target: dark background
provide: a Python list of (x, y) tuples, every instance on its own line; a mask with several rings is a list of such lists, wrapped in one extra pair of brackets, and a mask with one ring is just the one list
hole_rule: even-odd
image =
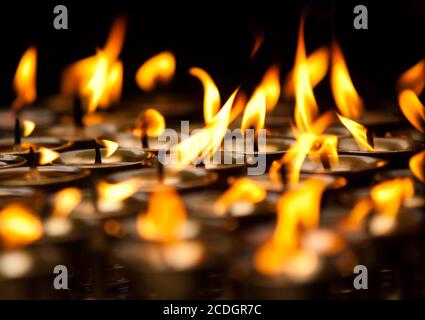
[[(129, 21), (127, 37), (122, 55), (125, 70), (124, 99), (139, 92), (134, 82), (134, 75), (137, 69), (147, 58), (164, 49), (172, 50), (177, 57), (178, 69), (177, 76), (170, 89), (202, 93), (198, 81), (187, 74), (187, 69), (192, 66), (203, 67), (212, 75), (224, 97), (242, 82), (258, 78), (267, 66), (276, 61), (281, 61), (283, 76), (293, 65), (298, 25), (301, 12), (307, 9), (306, 32), (306, 45), (309, 52), (321, 45), (328, 43), (334, 29), (344, 52), (355, 86), (369, 105), (382, 100), (395, 100), (394, 84), (400, 74), (425, 56), (425, 4), (424, 0), (396, 1), (339, 1), (323, 0), (290, 2), (286, 1), (236, 1), (199, 1), (194, 3), (183, 1), (159, 1), (152, 3), (141, 1), (0, 1), (0, 105), (9, 105), (13, 98), (12, 79), (21, 54), (32, 44), (38, 46), (38, 91), (40, 99), (58, 91), (60, 74), (63, 67), (74, 61), (94, 54), (95, 48), (103, 46), (113, 20), (120, 13), (127, 14)], [(358, 4), (367, 5), (369, 13), (369, 30), (355, 30), (353, 26), (353, 7)], [(53, 26), (53, 7), (59, 4), (67, 5), (69, 15), (69, 30), (55, 30)], [(249, 55), (253, 44), (253, 30), (263, 30), (265, 37), (265, 42), (256, 59), (250, 63)], [(324, 81), (316, 91), (318, 95), (330, 96), (328, 81)]]

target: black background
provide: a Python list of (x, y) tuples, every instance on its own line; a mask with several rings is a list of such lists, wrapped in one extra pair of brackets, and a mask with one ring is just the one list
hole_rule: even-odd
[[(38, 81), (39, 98), (43, 98), (58, 91), (61, 70), (69, 63), (94, 54), (96, 47), (103, 46), (113, 20), (120, 13), (127, 14), (129, 21), (127, 37), (121, 57), (124, 62), (125, 74), (124, 97), (140, 92), (134, 82), (134, 75), (137, 69), (147, 58), (164, 49), (172, 50), (177, 56), (178, 70), (176, 79), (172, 85), (173, 90), (183, 90), (202, 94), (198, 81), (187, 74), (187, 69), (192, 66), (204, 67), (213, 77), (224, 97), (242, 82), (258, 78), (267, 66), (276, 61), (281, 61), (283, 75), (293, 66), (298, 25), (301, 12), (307, 9), (306, 32), (306, 45), (309, 52), (321, 45), (328, 43), (334, 30), (344, 52), (355, 85), (367, 103), (372, 104), (379, 100), (395, 100), (394, 84), (400, 74), (425, 56), (425, 4), (424, 0), (396, 1), (337, 1), (325, 0), (286, 2), (267, 1), (199, 1), (194, 3), (185, 1), (154, 2), (138, 1), (0, 1), (0, 105), (9, 105), (13, 98), (12, 79), (21, 54), (32, 44), (37, 45), (39, 54)], [(367, 5), (369, 13), (369, 30), (355, 30), (353, 26), (353, 7), (358, 4)], [(67, 5), (69, 15), (69, 30), (55, 30), (53, 26), (53, 7), (59, 4)], [(249, 55), (253, 44), (253, 30), (263, 30), (265, 37), (265, 42), (256, 59), (250, 63)], [(318, 95), (329, 95), (328, 81), (324, 81), (316, 91)]]

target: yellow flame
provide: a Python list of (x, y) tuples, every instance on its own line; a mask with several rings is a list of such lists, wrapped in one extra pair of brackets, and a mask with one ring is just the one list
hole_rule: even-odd
[(341, 221), (340, 226), (344, 231), (359, 231), (364, 228), (365, 219), (368, 215), (374, 208), (374, 204), (372, 200), (368, 198), (363, 198), (358, 201), (355, 205), (350, 212), (348, 216)]
[(53, 216), (58, 217), (66, 218), (77, 206), (81, 202), (82, 198), (82, 192), (76, 188), (70, 187), (61, 190), (55, 194), (54, 199), (54, 205), (52, 213)]
[(367, 136), (367, 129), (362, 125), (354, 121), (344, 117), (338, 114), (338, 117), (341, 122), (350, 132), (354, 138), (358, 145), (360, 149), (369, 151), (373, 151), (375, 149), (368, 143)]
[(105, 157), (107, 158), (111, 156), (115, 153), (119, 146), (120, 145), (116, 142), (104, 139), (102, 139), (101, 142), (105, 147), (106, 151), (106, 153)]
[(148, 209), (146, 214), (139, 214), (137, 221), (137, 229), (138, 233), (142, 238), (155, 241), (163, 241), (167, 242), (179, 239), (176, 230), (187, 220), (187, 214), (183, 202), (176, 191), (168, 186), (160, 185), (149, 195)]
[(252, 180), (248, 178), (240, 178), (234, 182), (232, 186), (218, 198), (214, 205), (214, 210), (215, 214), (220, 215), (224, 215), (227, 211), (234, 203), (241, 202), (246, 202), (255, 204), (264, 200), (266, 196), (266, 190), (261, 186), (256, 183)]
[(278, 199), (277, 206), (277, 223), (272, 238), (258, 249), (254, 258), (254, 264), (257, 270), (262, 273), (268, 275), (272, 275), (279, 274), (286, 271), (285, 264), (292, 261), (293, 257), (298, 257), (304, 251), (300, 247), (301, 229), (306, 230), (310, 230), (318, 226), (319, 220), (321, 196), (325, 188), (325, 184), (318, 180), (311, 179), (303, 182), (298, 188), (287, 191)]
[(109, 202), (113, 203), (116, 202), (120, 202), (130, 197), (134, 194), (141, 188), (143, 184), (140, 179), (132, 178), (116, 183), (109, 183), (103, 180), (98, 183), (97, 189), (98, 193), (99, 201), (105, 202)]
[(158, 111), (154, 109), (149, 108), (142, 112), (140, 114), (137, 120), (135, 129), (133, 129), (133, 135), (140, 137), (146, 135), (150, 137), (158, 137), (165, 129), (165, 119), (162, 114)]
[(168, 51), (164, 51), (148, 59), (138, 70), (136, 74), (136, 82), (141, 89), (145, 91), (151, 91), (156, 88), (159, 83), (168, 83), (173, 77), (175, 73), (176, 65), (176, 60), (173, 54)]
[(266, 95), (262, 87), (258, 87), (253, 94), (251, 98), (247, 103), (245, 109), (242, 119), (241, 128), (243, 132), (247, 129), (253, 128), (256, 130), (265, 128), (264, 127), (266, 112)]
[[(327, 47), (321, 47), (313, 51), (307, 58), (307, 60), (309, 79), (312, 87), (315, 88), (317, 84), (321, 82), (325, 76), (328, 70), (329, 66), (329, 51)], [(294, 80), (294, 71), (292, 70), (286, 78), (283, 90), (286, 97), (295, 97)]]
[(39, 164), (42, 165), (48, 164), (60, 157), (60, 154), (57, 152), (45, 147), (40, 147), (38, 150), (40, 155)]
[(353, 85), (342, 51), (339, 45), (335, 42), (333, 46), (332, 55), (331, 80), (332, 93), (337, 106), (342, 115), (347, 118), (356, 120), (361, 118), (363, 111), (363, 102)]
[(220, 98), (220, 94), (217, 87), (209, 74), (201, 68), (194, 67), (189, 70), (189, 72), (191, 75), (199, 79), (202, 83), (204, 90), (204, 107), (203, 105), (204, 118), (206, 125), (210, 124), (218, 112), (220, 108), (221, 102)]
[(409, 167), (411, 171), (414, 175), (416, 177), (421, 181), (425, 183), (425, 151), (423, 151), (416, 154), (410, 158), (409, 163)]
[(413, 126), (418, 130), (423, 133), (425, 133), (425, 108), (414, 91), (409, 89), (405, 89), (400, 93), (398, 98), (400, 107), (404, 115)]
[(271, 66), (265, 73), (259, 86), (264, 91), (266, 99), (266, 108), (268, 112), (272, 111), (276, 106), (278, 102), (280, 95), (281, 88), (280, 85), (280, 68), (277, 64)]
[(37, 50), (35, 47), (31, 47), (26, 50), (21, 59), (18, 65), (13, 82), (13, 86), (17, 96), (12, 104), (13, 110), (19, 110), (25, 105), (33, 103), (36, 99), (37, 95), (36, 90), (36, 79), (37, 57)]
[(29, 120), (23, 120), (23, 136), (26, 137), (27, 137), (32, 134), (35, 129), (36, 126), (34, 122)]
[(419, 95), (425, 87), (425, 59), (422, 60), (402, 74), (398, 81), (398, 87), (399, 91), (406, 89), (411, 89), (415, 94)]
[(28, 208), (20, 204), (11, 204), (0, 210), (0, 239), (6, 247), (15, 247), (27, 245), (41, 238), (43, 233), (43, 228), (40, 219)]

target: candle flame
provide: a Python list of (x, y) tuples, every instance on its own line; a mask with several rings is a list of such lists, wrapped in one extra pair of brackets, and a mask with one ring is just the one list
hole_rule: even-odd
[(423, 133), (425, 133), (425, 106), (423, 105), (414, 91), (409, 89), (405, 89), (399, 93), (398, 99), (401, 110), (404, 115), (413, 126), (418, 130)]
[(119, 146), (120, 145), (116, 142), (104, 139), (102, 139), (101, 142), (105, 147), (106, 151), (106, 153), (105, 157), (107, 158), (111, 156), (115, 153)]
[(253, 59), (258, 51), (261, 47), (264, 41), (264, 35), (262, 31), (257, 29), (253, 32), (254, 39), (254, 43), (251, 51), (250, 58), (251, 59)]
[(331, 82), (332, 91), (334, 99), (339, 110), (344, 117), (351, 119), (360, 119), (363, 112), (363, 102), (353, 85), (342, 51), (338, 43), (334, 42), (332, 53)]
[(42, 165), (48, 164), (60, 157), (60, 154), (57, 152), (45, 147), (40, 147), (38, 150), (40, 155), (39, 164)]
[(171, 242), (178, 239), (177, 231), (187, 219), (187, 214), (183, 202), (176, 191), (168, 186), (160, 185), (149, 195), (148, 208), (147, 213), (139, 214), (137, 221), (137, 230), (140, 237), (153, 241)]
[(280, 68), (278, 64), (276, 64), (268, 68), (265, 73), (259, 86), (264, 91), (266, 99), (266, 106), (267, 112), (272, 111), (276, 106), (279, 100), (280, 96), (281, 89), (280, 84)]
[(28, 208), (20, 204), (11, 204), (0, 210), (0, 239), (4, 246), (11, 248), (27, 245), (41, 238), (43, 233), (43, 228), (40, 219)]
[(241, 126), (242, 131), (245, 132), (246, 129), (254, 128), (256, 130), (263, 129), (264, 127), (266, 112), (266, 95), (262, 87), (258, 87), (255, 91), (250, 99), (247, 103), (243, 114)]
[(115, 183), (110, 183), (102, 180), (98, 184), (97, 189), (99, 201), (105, 203), (114, 203), (121, 202), (130, 197), (134, 194), (141, 188), (143, 184), (140, 179), (134, 178), (129, 179)]
[(348, 216), (341, 221), (340, 226), (343, 230), (348, 231), (359, 231), (363, 229), (364, 225), (365, 219), (368, 215), (373, 209), (374, 205), (373, 201), (369, 198), (363, 198), (358, 201), (354, 206), (350, 212)]
[(373, 151), (375, 149), (368, 143), (367, 134), (367, 129), (362, 125), (361, 124), (349, 119), (342, 116), (338, 114), (338, 117), (341, 122), (350, 132), (354, 138), (358, 145), (361, 150)]
[(52, 213), (52, 216), (57, 217), (64, 218), (68, 217), (71, 212), (75, 209), (82, 199), (82, 192), (76, 188), (70, 187), (61, 190), (55, 194), (54, 199), (54, 205)]
[(233, 204), (240, 202), (250, 203), (254, 204), (260, 202), (264, 200), (266, 196), (266, 190), (261, 186), (256, 183), (252, 180), (248, 178), (240, 178), (233, 183), (231, 187), (220, 196), (217, 200), (214, 205), (214, 213), (218, 215), (224, 215)]
[(409, 163), (409, 167), (411, 171), (414, 175), (417, 178), (421, 181), (425, 183), (425, 151), (423, 151), (416, 154), (410, 158)]
[(406, 89), (411, 89), (415, 94), (419, 95), (425, 87), (425, 59), (423, 59), (406, 71), (401, 75), (398, 81), (398, 87), (399, 91)]
[(221, 103), (220, 96), (218, 89), (210, 75), (205, 71), (200, 68), (194, 67), (189, 70), (189, 72), (191, 75), (199, 79), (202, 83), (204, 90), (204, 104), (203, 108), (205, 124), (210, 124), (218, 112), (220, 108)]
[(258, 272), (268, 275), (285, 274), (293, 277), (298, 280), (306, 279), (316, 271), (318, 266), (318, 257), (312, 252), (301, 248), (300, 240), (302, 235), (301, 230), (310, 230), (318, 227), (321, 197), (326, 185), (318, 180), (311, 179), (303, 182), (298, 188), (287, 191), (278, 199), (277, 206), (277, 223), (272, 238), (260, 247), (257, 251), (254, 258), (254, 265)]
[(23, 136), (26, 137), (30, 136), (33, 132), (34, 131), (36, 126), (34, 122), (29, 120), (23, 120)]
[(168, 83), (173, 77), (175, 73), (176, 65), (176, 60), (173, 54), (168, 51), (164, 51), (148, 59), (138, 70), (136, 74), (136, 82), (141, 89), (145, 91), (151, 91), (155, 89), (159, 83)]
[(140, 113), (140, 114), (137, 120), (135, 129), (133, 129), (133, 134), (136, 136), (141, 137), (142, 135), (146, 135), (150, 137), (158, 137), (165, 129), (165, 119), (161, 113), (154, 109), (150, 108)]
[(17, 96), (12, 105), (13, 110), (19, 110), (25, 105), (33, 103), (36, 99), (37, 95), (36, 90), (36, 79), (37, 57), (37, 50), (35, 47), (31, 47), (26, 50), (21, 59), (18, 65), (13, 82), (13, 86)]

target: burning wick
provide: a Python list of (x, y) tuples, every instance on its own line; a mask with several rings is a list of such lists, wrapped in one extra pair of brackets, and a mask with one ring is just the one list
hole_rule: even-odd
[(30, 168), (34, 168), (36, 167), (36, 163), (35, 158), (33, 147), (30, 147), (29, 150), (29, 158), (28, 163), (30, 167)]
[(374, 138), (373, 131), (369, 128), (367, 128), (366, 131), (366, 135), (367, 143), (373, 148), (375, 148), (374, 143)]
[(15, 149), (21, 149), (21, 130), (20, 121), (18, 117), (17, 117), (15, 121), (15, 129), (14, 134), (15, 142), (14, 140), (15, 145)]
[(164, 168), (162, 163), (158, 159), (158, 182), (161, 184), (163, 184), (164, 180)]
[(288, 170), (287, 165), (285, 162), (280, 168), (280, 174), (281, 182), (285, 191), (286, 187), (287, 189), (288, 183)]
[(140, 137), (141, 147), (142, 149), (147, 148), (149, 148), (149, 141), (147, 133), (147, 125), (146, 121), (141, 121), (140, 130)]
[(30, 147), (29, 150), (28, 164), (30, 168), (28, 175), (30, 180), (40, 180), (40, 173), (37, 169), (37, 165), (34, 152), (33, 147)]
[(258, 144), (258, 131), (252, 126), (251, 125), (250, 129), (254, 130), (254, 139), (253, 143), (254, 143), (253, 147), (254, 149), (254, 153), (258, 153), (259, 149)]
[(331, 165), (329, 157), (327, 152), (322, 152), (320, 155), (320, 159), (323, 166), (325, 170), (329, 170), (331, 169)]
[(99, 146), (96, 141), (97, 140), (93, 140), (94, 147), (95, 151), (95, 164), (102, 164), (102, 159), (100, 150)]
[(78, 96), (74, 96), (73, 103), (73, 114), (74, 126), (78, 128), (83, 128), (84, 126), (83, 120), (83, 116), (82, 99)]

